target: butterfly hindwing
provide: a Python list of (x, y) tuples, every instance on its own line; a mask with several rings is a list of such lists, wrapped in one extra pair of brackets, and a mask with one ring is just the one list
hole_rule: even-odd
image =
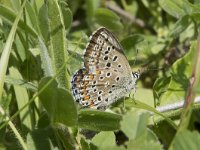
[(112, 71), (112, 69), (106, 70), (100, 70), (95, 74), (88, 74), (88, 72), (84, 69), (80, 69), (74, 76), (72, 82), (72, 90), (76, 100), (80, 105), (84, 107), (97, 108), (103, 108), (109, 105), (114, 102), (125, 95), (122, 93), (126, 93), (126, 88), (122, 87), (123, 83), (125, 82), (123, 78), (119, 76), (117, 72)]

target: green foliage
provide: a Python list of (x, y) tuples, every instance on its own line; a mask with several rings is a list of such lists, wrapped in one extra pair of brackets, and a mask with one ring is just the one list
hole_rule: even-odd
[[(200, 38), (199, 34), (200, 14), (199, 1), (178, 0), (140, 1), (130, 0), (112, 1), (90, 0), (50, 0), (46, 1), (36, 0), (29, 1), (13, 0), (1, 0), (0, 5), (0, 129), (0, 149), (81, 149), (86, 150), (105, 149), (123, 150), (128, 149), (150, 149), (154, 150), (169, 149), (199, 149), (200, 145), (199, 124), (200, 126), (199, 111), (200, 102), (192, 104), (193, 100), (199, 95), (200, 81)], [(141, 76), (137, 83), (137, 87), (134, 99), (130, 97), (120, 100), (105, 111), (100, 110), (82, 109), (75, 102), (70, 89), (70, 80), (83, 61), (83, 53), (91, 33), (101, 26), (108, 28), (119, 40), (126, 56), (133, 71), (140, 70)], [(185, 100), (185, 106), (176, 107), (178, 103)], [(167, 106), (163, 112), (155, 107)]]

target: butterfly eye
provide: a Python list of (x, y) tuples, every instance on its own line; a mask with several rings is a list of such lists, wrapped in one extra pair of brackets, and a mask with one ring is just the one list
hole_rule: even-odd
[(140, 73), (138, 72), (132, 72), (134, 78), (138, 79), (140, 77)]

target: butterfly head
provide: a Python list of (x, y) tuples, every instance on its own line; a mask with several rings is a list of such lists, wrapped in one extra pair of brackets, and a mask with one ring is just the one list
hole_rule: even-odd
[(132, 74), (135, 79), (139, 79), (140, 75), (140, 74), (139, 70), (138, 72), (132, 72)]

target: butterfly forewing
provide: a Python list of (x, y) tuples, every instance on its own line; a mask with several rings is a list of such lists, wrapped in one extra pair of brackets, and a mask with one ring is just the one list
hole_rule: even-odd
[(76, 100), (80, 105), (84, 107), (97, 108), (102, 108), (107, 106), (111, 104), (135, 88), (135, 83), (136, 79), (132, 76), (132, 72), (127, 60), (124, 54), (121, 46), (117, 40), (110, 31), (104, 28), (100, 28), (95, 32), (91, 35), (90, 41), (86, 47), (86, 50), (84, 56), (84, 68), (79, 70), (73, 77), (72, 82), (72, 88), (73, 94)]

